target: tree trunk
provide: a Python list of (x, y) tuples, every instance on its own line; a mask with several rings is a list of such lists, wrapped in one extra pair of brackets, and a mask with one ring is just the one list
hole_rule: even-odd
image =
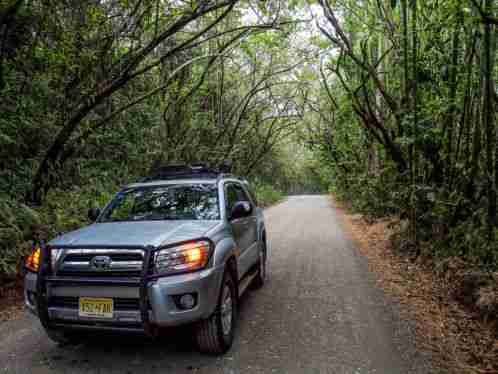
[(458, 20), (453, 34), (452, 49), (452, 57), (450, 69), (449, 84), (449, 109), (445, 125), (444, 124), (443, 135), (447, 130), (448, 136), (446, 154), (448, 162), (445, 173), (447, 182), (450, 183), (451, 176), (453, 168), (452, 162), (453, 142), (453, 136), (455, 125), (456, 99), (456, 95), (458, 86), (457, 73), (458, 61), (460, 46), (460, 33), (461, 29), (460, 14), (457, 18)]
[[(401, 16), (402, 20), (403, 46), (403, 74), (404, 72), (403, 81), (403, 96), (402, 103), (401, 107), (405, 110), (405, 114), (408, 113), (409, 106), (410, 90), (410, 81), (409, 77), (410, 73), (409, 68), (409, 52), (408, 54), (409, 47), (408, 24), (408, 11), (407, 0), (401, 0)], [(401, 137), (404, 132), (403, 125), (401, 124), (399, 133)]]
[[(493, 67), (494, 69), (494, 57), (492, 53), (492, 47), (491, 24), (485, 21), (484, 30), (483, 50), (484, 60), (484, 92), (483, 115), (483, 122), (486, 134), (486, 186), (488, 202), (488, 239), (491, 243), (494, 239), (494, 228), (496, 224), (496, 197), (494, 173), (494, 163), (493, 152), (495, 147), (496, 137), (496, 131), (494, 127), (494, 120), (493, 116), (494, 106), (494, 95), (495, 93)], [(494, 0), (486, 0), (485, 5), (486, 14), (490, 15), (493, 5)]]

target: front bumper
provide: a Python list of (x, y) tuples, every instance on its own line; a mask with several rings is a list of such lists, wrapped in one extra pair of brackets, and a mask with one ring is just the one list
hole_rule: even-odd
[[(25, 278), (25, 304), (30, 311), (39, 316), (45, 326), (49, 328), (59, 328), (132, 331), (147, 331), (149, 326), (158, 327), (175, 326), (193, 322), (207, 318), (214, 312), (216, 306), (223, 275), (223, 267), (205, 269), (198, 272), (164, 277), (151, 280), (142, 285), (140, 278), (132, 279), (125, 279), (121, 282), (112, 281), (108, 279), (82, 278), (44, 277), (44, 296), (43, 313), (39, 313), (40, 304), (37, 300), (39, 289), (38, 274), (29, 271)], [(102, 319), (78, 316), (78, 297), (92, 297), (113, 298), (115, 307), (112, 318)], [(196, 305), (191, 309), (183, 310), (176, 304), (177, 297), (187, 293), (196, 295)], [(141, 287), (146, 290), (146, 306), (141, 309), (141, 302), (144, 298)], [(147, 313), (144, 319), (144, 308)]]

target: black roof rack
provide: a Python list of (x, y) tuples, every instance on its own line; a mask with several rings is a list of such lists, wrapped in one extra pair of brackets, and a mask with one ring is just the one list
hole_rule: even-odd
[(141, 179), (140, 182), (147, 182), (159, 180), (186, 179), (213, 179), (218, 178), (221, 176), (231, 176), (229, 172), (231, 167), (228, 165), (223, 165), (218, 168), (214, 168), (210, 167), (206, 164), (199, 164), (185, 165), (175, 165), (163, 166), (153, 169), (147, 177)]

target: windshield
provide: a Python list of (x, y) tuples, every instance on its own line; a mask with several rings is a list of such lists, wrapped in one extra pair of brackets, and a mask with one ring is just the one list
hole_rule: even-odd
[(187, 185), (184, 184), (180, 185), (173, 185), (135, 188), (122, 191), (116, 195), (116, 196), (103, 213), (100, 222), (132, 221), (163, 220), (216, 220), (220, 219), (217, 189), (216, 184), (195, 184)]

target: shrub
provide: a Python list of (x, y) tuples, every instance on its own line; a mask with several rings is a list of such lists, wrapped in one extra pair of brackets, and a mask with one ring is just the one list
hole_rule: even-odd
[(261, 183), (262, 184), (256, 184), (253, 189), (259, 204), (261, 206), (265, 207), (276, 203), (284, 198), (284, 194), (279, 190), (278, 190), (269, 184), (265, 184)]

